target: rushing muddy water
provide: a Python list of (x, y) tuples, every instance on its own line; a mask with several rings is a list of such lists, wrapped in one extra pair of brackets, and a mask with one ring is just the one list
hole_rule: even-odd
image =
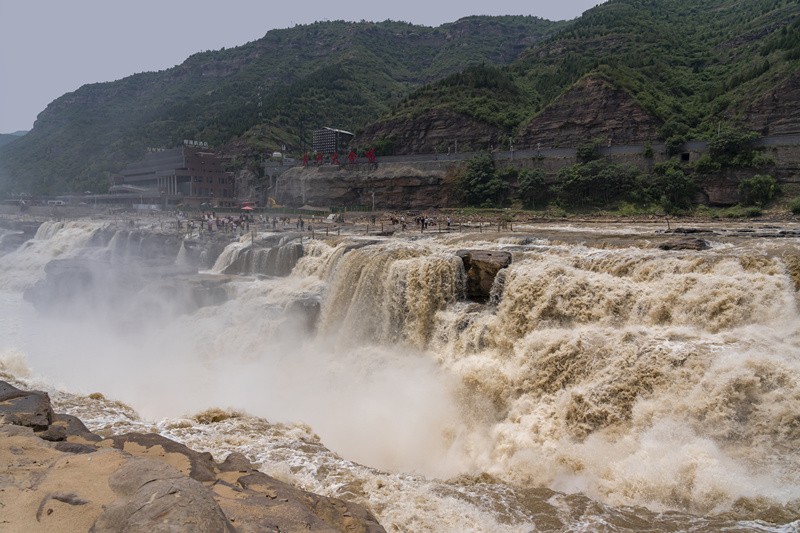
[[(56, 408), (77, 415), (98, 433), (153, 430), (221, 458), (231, 451), (243, 452), (266, 472), (319, 493), (350, 498), (371, 508), (388, 531), (797, 531), (800, 526), (800, 343), (797, 284), (800, 279), (800, 243), (793, 227), (727, 226), (696, 234), (712, 246), (704, 251), (661, 251), (655, 245), (669, 238), (650, 225), (540, 225), (502, 234), (409, 235), (405, 238), (342, 237), (334, 242), (265, 234), (235, 242), (214, 257), (168, 239), (157, 245), (140, 235), (91, 222), (49, 223), (31, 240), (0, 257), (0, 373), (8, 379), (51, 391)], [(513, 263), (498, 274), (487, 305), (464, 298), (465, 271), (457, 252), (463, 248), (511, 251)], [(196, 293), (211, 286), (225, 297), (198, 300)], [(193, 266), (210, 269), (197, 279), (185, 270)], [(83, 284), (78, 291), (58, 288), (77, 279)], [(181, 282), (191, 293), (174, 289)]]

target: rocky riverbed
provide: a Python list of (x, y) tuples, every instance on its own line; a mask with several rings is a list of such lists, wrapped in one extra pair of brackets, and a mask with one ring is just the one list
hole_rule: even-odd
[(4, 466), (0, 481), (0, 530), (66, 532), (83, 531), (102, 532), (121, 531), (150, 533), (163, 531), (270, 532), (312, 531), (323, 532), (385, 532), (370, 512), (356, 504), (303, 491), (260, 472), (240, 453), (232, 453), (221, 463), (215, 462), (209, 453), (199, 453), (181, 444), (156, 434), (133, 433), (105, 438), (93, 433), (76, 417), (54, 413), (47, 393), (21, 390), (0, 380), (0, 461)]

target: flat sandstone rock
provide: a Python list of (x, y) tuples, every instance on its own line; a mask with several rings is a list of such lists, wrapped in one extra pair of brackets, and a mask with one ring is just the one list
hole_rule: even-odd
[(303, 491), (260, 472), (241, 454), (232, 454), (222, 463), (216, 463), (210, 454), (197, 452), (181, 444), (156, 434), (131, 434), (102, 439), (88, 431), (77, 418), (53, 414), (47, 393), (22, 391), (0, 380), (0, 465), (0, 531), (51, 532), (134, 532), (153, 533), (183, 531), (245, 532), (281, 531), (371, 533), (386, 532), (372, 514), (360, 505)]

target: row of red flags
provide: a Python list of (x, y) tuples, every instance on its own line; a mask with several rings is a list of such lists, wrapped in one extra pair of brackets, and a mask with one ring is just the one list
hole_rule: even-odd
[[(364, 155), (369, 163), (375, 163), (377, 159), (374, 148), (370, 148)], [(352, 164), (356, 163), (359, 157), (352, 148), (347, 156), (348, 163)], [(324, 154), (321, 152), (317, 152), (315, 156), (315, 164), (321, 165), (324, 160)], [(338, 153), (334, 152), (331, 158), (331, 164), (340, 164)], [(303, 153), (303, 166), (308, 166), (309, 162), (309, 153)]]

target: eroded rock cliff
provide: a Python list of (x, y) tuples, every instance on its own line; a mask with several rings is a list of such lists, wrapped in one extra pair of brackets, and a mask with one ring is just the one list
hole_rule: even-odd
[(797, 133), (800, 129), (800, 73), (787, 80), (783, 85), (766, 94), (747, 108), (745, 120), (752, 129), (764, 135), (779, 135)]
[(351, 166), (294, 167), (281, 175), (278, 187), (279, 203), (298, 206), (338, 207), (373, 206), (377, 208), (409, 209), (447, 206), (450, 201), (457, 166), (451, 163), (427, 164), (404, 164), (380, 163), (374, 167), (366, 164)]
[(641, 144), (658, 139), (659, 121), (646, 112), (629, 93), (598, 76), (590, 76), (581, 80), (530, 121), (522, 130), (517, 144), (518, 148), (536, 148), (539, 143), (543, 147), (574, 146), (600, 139), (604, 142), (610, 140), (612, 144)]
[(383, 140), (390, 140), (395, 148), (393, 155), (401, 155), (421, 153), (445, 153), (458, 151), (475, 151), (487, 149), (499, 144), (506, 133), (501, 129), (476, 120), (466, 115), (440, 110), (433, 111), (413, 117), (398, 118), (376, 123), (368, 127), (358, 138), (359, 145), (367, 146)]

